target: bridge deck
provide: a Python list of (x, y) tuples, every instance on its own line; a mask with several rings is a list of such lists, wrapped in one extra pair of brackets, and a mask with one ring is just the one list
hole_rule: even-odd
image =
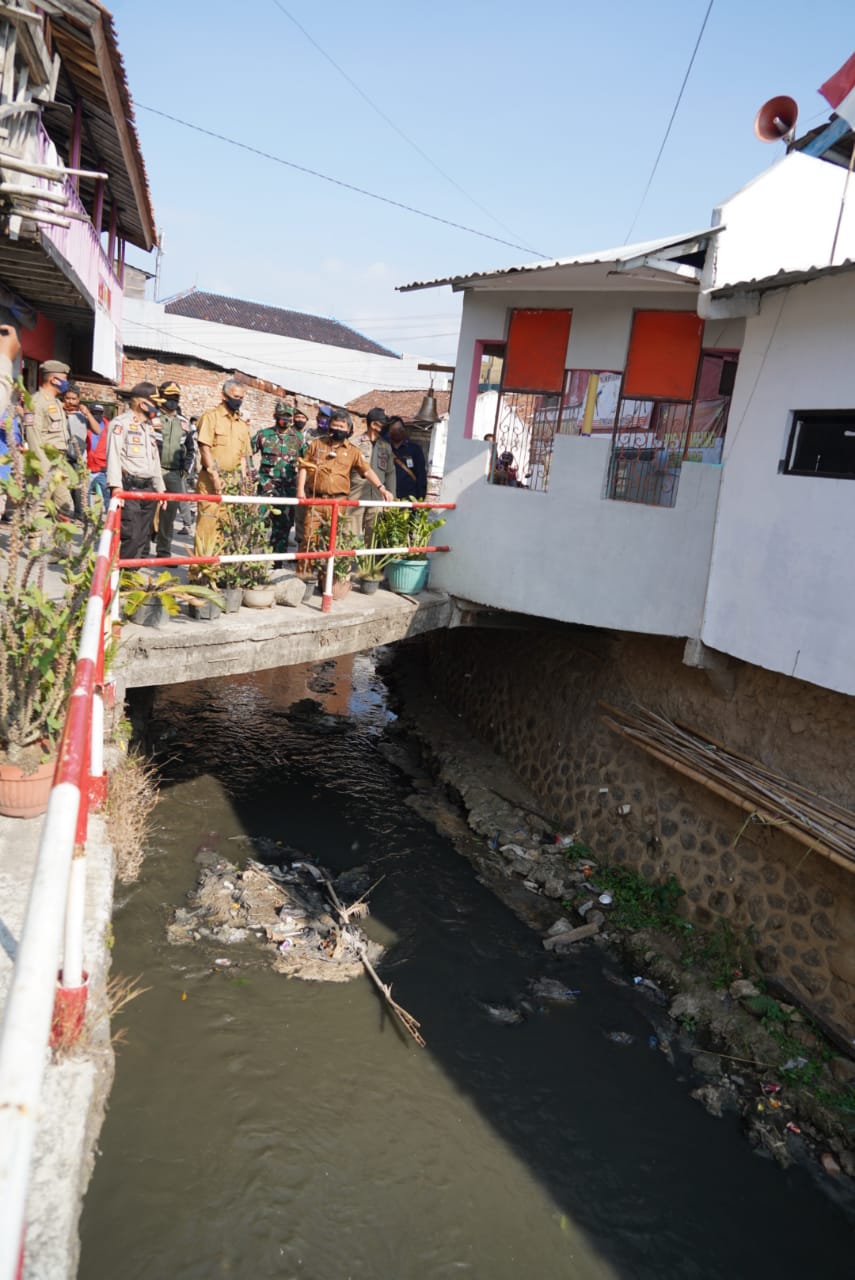
[(352, 590), (343, 600), (334, 603), (331, 613), (322, 613), (320, 595), (297, 607), (276, 606), (265, 610), (242, 608), (235, 614), (223, 614), (210, 621), (197, 621), (182, 615), (157, 628), (124, 623), (120, 648), (113, 668), (120, 696), (129, 688), (170, 684), (310, 662), (364, 650), (433, 629), (448, 627), (454, 607), (448, 594), (429, 590), (411, 598), (383, 590), (368, 596)]

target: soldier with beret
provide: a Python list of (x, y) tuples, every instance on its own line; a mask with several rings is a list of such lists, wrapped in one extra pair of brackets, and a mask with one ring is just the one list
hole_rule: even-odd
[[(158, 412), (155, 402), (157, 390), (153, 383), (143, 382), (134, 386), (129, 393), (130, 408), (110, 423), (107, 450), (107, 483), (112, 495), (117, 489), (164, 492), (166, 488), (162, 472), (153, 422)], [(151, 501), (125, 501), (121, 523), (120, 559), (147, 558), (157, 503)]]
[[(296, 497), (297, 474), (300, 461), (305, 451), (302, 434), (293, 426), (294, 410), (286, 401), (278, 400), (274, 409), (274, 426), (260, 429), (253, 439), (254, 452), (261, 454), (258, 469), (258, 494), (285, 497)], [(292, 506), (272, 506), (268, 513), (271, 523), (271, 547), (274, 552), (287, 552), (296, 509)]]
[[(46, 450), (53, 449), (67, 459), (69, 446), (69, 429), (61, 398), (68, 388), (69, 366), (61, 361), (50, 360), (41, 364), (39, 389), (32, 398), (33, 421), (26, 427), (26, 444), (40, 462), (46, 475), (51, 469)], [(72, 495), (64, 478), (55, 486), (54, 499), (63, 516), (72, 516), (74, 509)]]

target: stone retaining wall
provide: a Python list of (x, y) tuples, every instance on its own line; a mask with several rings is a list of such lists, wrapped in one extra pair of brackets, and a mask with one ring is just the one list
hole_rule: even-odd
[(426, 640), (434, 692), (510, 763), (564, 830), (573, 831), (604, 860), (635, 864), (652, 880), (674, 873), (685, 889), (687, 913), (705, 927), (725, 918), (753, 944), (760, 966), (803, 1002), (853, 1036), (855, 1028), (855, 876), (770, 827), (746, 820), (746, 813), (656, 761), (603, 726), (598, 700), (627, 708), (635, 702), (660, 710), (849, 808), (855, 808), (855, 700), (734, 661), (712, 674), (683, 665), (683, 642), (632, 635), (619, 636), (559, 626), (539, 631), (457, 629)]

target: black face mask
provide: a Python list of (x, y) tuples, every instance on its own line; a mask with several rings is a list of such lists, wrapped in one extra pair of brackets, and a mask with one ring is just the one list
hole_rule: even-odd
[(166, 412), (172, 415), (179, 412), (180, 404), (179, 399), (169, 398), (165, 400), (164, 408)]
[(336, 442), (344, 442), (348, 437), (350, 433), (346, 430), (340, 430), (330, 427), (328, 431), (329, 436)]
[(242, 397), (226, 396), (228, 397), (224, 397), (224, 402), (228, 410), (233, 413), (239, 412), (243, 403)]

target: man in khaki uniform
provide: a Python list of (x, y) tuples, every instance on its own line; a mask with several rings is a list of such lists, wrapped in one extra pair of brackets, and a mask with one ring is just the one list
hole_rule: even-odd
[[(48, 448), (54, 449), (66, 459), (68, 455), (69, 433), (67, 420), (61, 398), (67, 389), (69, 366), (59, 361), (51, 360), (42, 364), (40, 370), (40, 387), (32, 399), (33, 423), (26, 428), (26, 444), (43, 466), (46, 475), (51, 468), (46, 452)], [(62, 515), (71, 516), (74, 510), (72, 496), (67, 484), (63, 478), (55, 487), (53, 497)]]
[[(367, 416), (365, 436), (354, 441), (361, 450), (387, 491), (396, 492), (396, 471), (393, 448), (388, 438), (381, 434), (383, 429), (390, 421), (383, 409), (378, 407), (370, 410)], [(379, 512), (379, 508), (358, 508), (353, 514), (353, 527), (356, 532), (363, 534), (366, 544), (370, 545), (372, 534)], [(354, 478), (350, 494), (351, 498), (376, 501), (381, 499), (380, 491), (366, 480)]]
[[(313, 440), (300, 464), (297, 485), (297, 498), (326, 497), (349, 498), (352, 472), (356, 472), (377, 489), (382, 500), (391, 502), (395, 497), (385, 486), (357, 447), (348, 437), (354, 432), (350, 416), (345, 410), (333, 410), (327, 436)], [(302, 552), (318, 548), (316, 535), (323, 523), (331, 519), (332, 508), (327, 506), (313, 506), (307, 508), (300, 548)], [(316, 570), (312, 561), (301, 561), (299, 572), (308, 577)]]
[[(164, 492), (165, 487), (154, 428), (151, 421), (158, 415), (154, 399), (158, 393), (154, 384), (142, 382), (130, 390), (130, 409), (113, 419), (109, 426), (106, 478), (111, 495), (117, 489)], [(120, 559), (147, 558), (157, 504), (153, 501), (126, 501), (122, 512), (120, 546)]]
[[(196, 487), (196, 493), (221, 494), (229, 480), (249, 481), (249, 462), (252, 450), (248, 426), (240, 413), (245, 392), (243, 385), (235, 379), (229, 379), (223, 384), (221, 404), (203, 413), (198, 421), (197, 438), (201, 459), (201, 468)], [(211, 554), (207, 547), (217, 535), (219, 524), (228, 516), (228, 508), (222, 504), (199, 504), (195, 541), (195, 555)]]

